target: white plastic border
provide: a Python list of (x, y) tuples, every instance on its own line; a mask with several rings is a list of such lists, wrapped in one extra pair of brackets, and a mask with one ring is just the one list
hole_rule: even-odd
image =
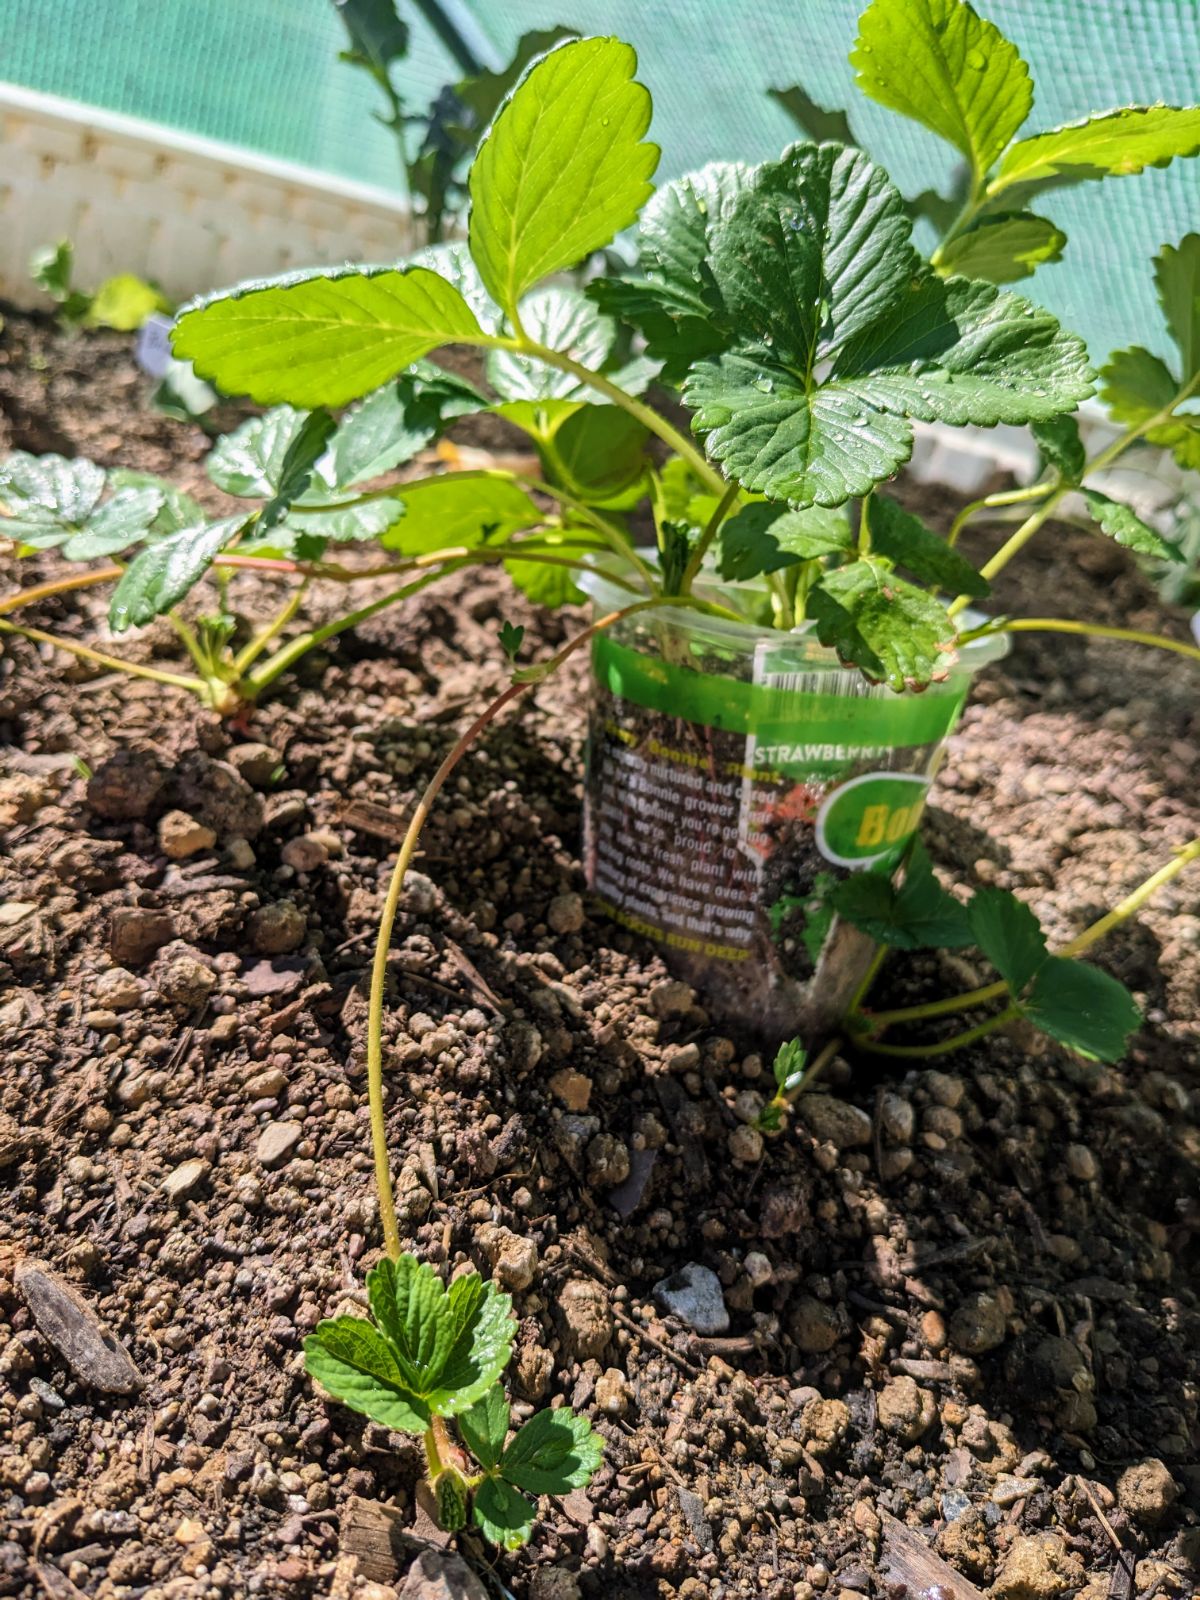
[(390, 261), (411, 251), (413, 234), (407, 208), (396, 195), (217, 142), (12, 85), (0, 84), (0, 296), (25, 308), (49, 304), (28, 278), (32, 252), (67, 237), (75, 247), (76, 281), (87, 290), (108, 276), (125, 271), (151, 279), (175, 302), (250, 277), (353, 260)]

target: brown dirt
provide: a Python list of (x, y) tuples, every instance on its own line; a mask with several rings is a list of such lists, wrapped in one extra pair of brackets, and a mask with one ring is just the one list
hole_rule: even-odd
[[(546, 1510), (530, 1548), (497, 1561), (468, 1536), (458, 1542), (498, 1595), (897, 1597), (879, 1563), (881, 1518), (897, 1515), (996, 1600), (1191, 1594), (1200, 1546), (1200, 1308), (1196, 1291), (1200, 1134), (1200, 875), (1178, 880), (1097, 954), (1146, 1004), (1146, 1023), (1119, 1068), (1089, 1067), (1019, 1032), (905, 1074), (864, 1059), (838, 1065), (797, 1126), (748, 1162), (735, 1108), (767, 1083), (762, 1059), (668, 978), (654, 949), (579, 904), (580, 668), (539, 689), (470, 755), (437, 810), (397, 928), (386, 1026), (391, 1144), (406, 1235), (425, 1260), (491, 1266), (515, 1236), (537, 1246), (510, 1383), (522, 1404), (569, 1398), (606, 1435), (608, 1460), (589, 1490)], [(411, 1516), (419, 1451), (316, 1395), (301, 1369), (302, 1336), (355, 1289), (380, 1244), (367, 1149), (362, 1055), (368, 959), (392, 843), (345, 820), (349, 803), (406, 810), (472, 708), (503, 679), (494, 632), (509, 601), (492, 581), (452, 583), (313, 660), (239, 732), (169, 690), (98, 676), (18, 642), (0, 660), (11, 825), (0, 891), (0, 1176), (0, 1594), (134, 1597), (327, 1596), (350, 1496), (384, 1497)], [(1026, 637), (981, 682), (935, 793), (930, 842), (955, 880), (1014, 887), (1064, 940), (1194, 834), (1200, 706), (1186, 665), (1118, 646)], [(65, 345), (48, 328), (10, 317), (0, 387), (8, 447), (60, 448), (196, 479), (203, 438), (143, 413), (123, 344), (108, 337)], [(1179, 628), (1122, 552), (1049, 528), (997, 604)], [(86, 1389), (35, 1329), (7, 1269), (24, 1254), (43, 1258), (80, 1288), (148, 1380), (132, 1399)], [(653, 1303), (654, 1282), (689, 1261), (715, 1270), (733, 1321), (728, 1335), (702, 1338)], [(983, 980), (972, 960), (928, 956), (889, 962), (877, 993), (892, 1005)], [(157, 827), (175, 809), (211, 828), (216, 843), (183, 862), (164, 855)], [(97, 632), (101, 602), (85, 593), (39, 620)], [(544, 655), (573, 621), (515, 611)], [(610, 1196), (631, 1162), (649, 1180), (624, 1219)], [(296, 1137), (273, 1165), (259, 1156), (265, 1129), (284, 1122)], [(161, 1185), (187, 1161), (198, 1162), (177, 1198)]]

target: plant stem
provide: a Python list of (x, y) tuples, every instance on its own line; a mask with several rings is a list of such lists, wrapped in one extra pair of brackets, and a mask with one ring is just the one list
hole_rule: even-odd
[(634, 613), (662, 603), (657, 598), (638, 602), (598, 619), (558, 651), (540, 670), (538, 678), (510, 684), (471, 724), (452, 747), (424, 791), (412, 815), (394, 865), (380, 919), (371, 974), (366, 1052), (370, 1125), (375, 1175), (385, 1250), (395, 1260), (402, 1252), (389, 1164), (383, 1085), (382, 1023), (388, 958), (395, 920), (406, 877), (424, 825), (440, 791), (472, 744), (507, 706), (557, 668), (567, 657), (603, 630)]
[(684, 596), (690, 594), (692, 584), (702, 568), (704, 559), (729, 509), (740, 493), (740, 486), (735, 482), (730, 482), (725, 488), (700, 538), (690, 555), (681, 578), (679, 593)]
[(628, 394), (601, 374), (590, 370), (566, 355), (529, 339), (514, 341), (521, 352), (571, 375), (626, 411), (670, 447), (687, 462), (696, 476), (714, 493), (723, 494), (726, 488), (726, 480), (710, 466), (706, 458), (687, 437), (645, 403)]
[(984, 205), (987, 196), (985, 175), (976, 175), (973, 179), (971, 189), (960, 210), (931, 256), (930, 264), (936, 271), (942, 266), (946, 249), (967, 228)]
[(912, 1046), (891, 1046), (866, 1040), (858, 1040), (859, 1047), (871, 1053), (906, 1059), (922, 1059), (939, 1056), (950, 1053), (982, 1038), (1008, 1023), (1019, 1018), (1022, 1014), (1019, 1006), (1013, 1005), (993, 1017), (948, 1039), (933, 1044)]
[(204, 696), (208, 694), (208, 684), (202, 679), (168, 672), (122, 660), (35, 628), (30, 628), (0, 620), (0, 632), (22, 636), (32, 641), (51, 645), (107, 669), (165, 684), (186, 689)]
[(246, 646), (235, 658), (234, 666), (239, 679), (268, 646), (297, 615), (312, 579), (305, 577), (279, 612)]
[[(982, 577), (990, 581), (1033, 537), (1061, 501), (1070, 491), (1070, 486), (1061, 486), (1050, 493), (1049, 498), (1030, 515), (980, 570)], [(971, 596), (959, 595), (948, 608), (949, 615), (954, 616), (970, 604)]]
[(424, 1440), (430, 1481), (436, 1479), (445, 1469), (446, 1464), (443, 1454), (450, 1446), (444, 1418), (435, 1415), (431, 1417), (430, 1424), (424, 1435)]
[(1172, 652), (1200, 662), (1200, 647), (1181, 641), (1139, 630), (1053, 618), (1020, 618), (1016, 619), (1001, 619), (960, 635), (959, 644), (979, 637), (1002, 633), (1046, 631), (1105, 638), (1151, 646)]
[(1007, 506), (1045, 497), (1052, 491), (1053, 485), (1041, 483), (1023, 488), (989, 495), (968, 503), (955, 518), (947, 536), (947, 545), (954, 547), (964, 527), (980, 510)]
[(60, 594), (89, 587), (120, 578), (124, 570), (121, 566), (109, 566), (96, 571), (77, 574), (71, 577), (52, 580), (17, 592), (0, 600), (0, 616)]
[(887, 944), (881, 943), (877, 947), (862, 979), (854, 992), (845, 1012), (845, 1017), (850, 1018), (860, 1011), (862, 1003), (876, 979), (890, 948)]
[[(1117, 926), (1133, 915), (1162, 887), (1200, 858), (1200, 835), (1179, 850), (1173, 859), (1160, 868), (1107, 913), (1056, 952), (1062, 958), (1076, 958), (1102, 939)], [(942, 1000), (894, 1010), (862, 1014), (873, 1030), (904, 1023), (939, 1017), (963, 1010), (975, 1009), (1009, 994), (1008, 985), (1001, 980), (984, 987)]]

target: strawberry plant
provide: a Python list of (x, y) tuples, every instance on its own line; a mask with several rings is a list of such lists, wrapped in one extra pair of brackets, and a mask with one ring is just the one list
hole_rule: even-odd
[[(569, 1406), (545, 1409), (529, 1418), (509, 1441), (511, 1411), (499, 1379), (510, 1358), (516, 1326), (510, 1299), (472, 1270), (455, 1277), (447, 1289), (429, 1266), (408, 1254), (381, 1261), (365, 1278), (372, 1320), (345, 1315), (321, 1322), (305, 1342), (305, 1369), (334, 1399), (391, 1430), (423, 1437), (439, 1524), (450, 1533), (465, 1527), (469, 1514), (488, 1540), (510, 1550), (527, 1541), (536, 1516), (536, 1496), (565, 1494), (588, 1483), (602, 1461), (602, 1440)], [(461, 1445), (450, 1438), (451, 1421)], [(474, 1472), (462, 1446), (475, 1460)]]

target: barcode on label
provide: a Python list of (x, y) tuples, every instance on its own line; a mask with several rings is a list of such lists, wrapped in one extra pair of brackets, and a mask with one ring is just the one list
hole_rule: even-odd
[(754, 680), (767, 688), (799, 693), (849, 698), (881, 698), (890, 693), (885, 683), (869, 683), (856, 669), (781, 673), (766, 672)]

